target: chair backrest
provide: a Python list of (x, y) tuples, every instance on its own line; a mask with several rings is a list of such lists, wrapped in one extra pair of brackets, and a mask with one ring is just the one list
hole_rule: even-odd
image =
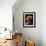
[(35, 43), (31, 40), (26, 40), (25, 42), (25, 46), (35, 46)]
[(15, 33), (15, 37), (16, 41), (15, 39), (16, 43), (16, 46), (21, 46), (22, 42), (22, 33)]

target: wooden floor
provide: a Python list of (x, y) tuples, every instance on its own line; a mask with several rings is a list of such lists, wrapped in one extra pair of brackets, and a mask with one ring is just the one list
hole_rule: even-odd
[(6, 40), (6, 42), (2, 43), (0, 46), (16, 46), (15, 41), (15, 39), (11, 40)]

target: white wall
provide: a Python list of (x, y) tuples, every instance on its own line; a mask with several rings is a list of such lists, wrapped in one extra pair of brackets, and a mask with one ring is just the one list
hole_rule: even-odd
[[(40, 27), (41, 29), (40, 24), (41, 11), (41, 1), (39, 0), (23, 0), (20, 4), (20, 6), (19, 4), (17, 8), (16, 5), (14, 5), (13, 10), (15, 22), (14, 21), (15, 27), (15, 29), (19, 31), (17, 32), (22, 32), (23, 33), (23, 37), (26, 38), (30, 39), (35, 41), (36, 46), (41, 46), (41, 32), (40, 34), (41, 30)], [(23, 12), (36, 12), (36, 28), (24, 28), (23, 25)], [(18, 0), (18, 2), (19, 2), (19, 1)], [(16, 4), (17, 4), (17, 3), (16, 2)]]
[[(12, 7), (16, 1), (16, 0), (0, 0), (0, 28), (3, 27), (3, 28), (5, 27), (8, 28), (9, 30), (11, 30), (13, 25), (12, 24), (13, 23), (12, 16), (13, 14), (12, 14)], [(10, 32), (9, 31), (5, 32), (5, 31), (3, 31), (4, 29), (3, 30), (2, 29), (0, 29), (0, 32), (1, 34), (0, 34), (0, 38), (5, 38), (5, 36), (7, 36), (10, 35)], [(1, 33), (3, 31), (3, 33)], [(8, 38), (10, 38), (8, 37)]]
[(40, 20), (41, 30), (41, 34), (42, 46), (46, 46), (46, 0), (42, 0), (41, 3), (41, 13)]
[(12, 7), (16, 1), (17, 0), (0, 0), (0, 27), (6, 27), (10, 29), (12, 28)]
[[(15, 20), (14, 24), (15, 24), (15, 29), (18, 30), (18, 32), (23, 32), (25, 38), (27, 37), (28, 39), (31, 39), (35, 41), (36, 46), (46, 46), (46, 0), (24, 0), (19, 4), (19, 3), (14, 4), (14, 6), (13, 6), (13, 13), (14, 13), (14, 17), (16, 17), (14, 18)], [(36, 28), (25, 28), (23, 27), (23, 12), (28, 12), (29, 11), (29, 12), (34, 12), (35, 11), (36, 12)], [(18, 2), (20, 1), (18, 0)], [(21, 4), (21, 5), (20, 5)]]

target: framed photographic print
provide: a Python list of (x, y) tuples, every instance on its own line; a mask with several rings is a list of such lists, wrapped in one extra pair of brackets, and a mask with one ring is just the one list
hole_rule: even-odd
[(23, 27), (33, 27), (31, 28), (36, 27), (36, 13), (34, 12), (24, 12), (23, 15)]

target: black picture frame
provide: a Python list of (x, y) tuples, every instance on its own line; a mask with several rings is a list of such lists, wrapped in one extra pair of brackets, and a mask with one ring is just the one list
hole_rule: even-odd
[(32, 28), (36, 27), (36, 12), (23, 12), (23, 27), (28, 27)]

